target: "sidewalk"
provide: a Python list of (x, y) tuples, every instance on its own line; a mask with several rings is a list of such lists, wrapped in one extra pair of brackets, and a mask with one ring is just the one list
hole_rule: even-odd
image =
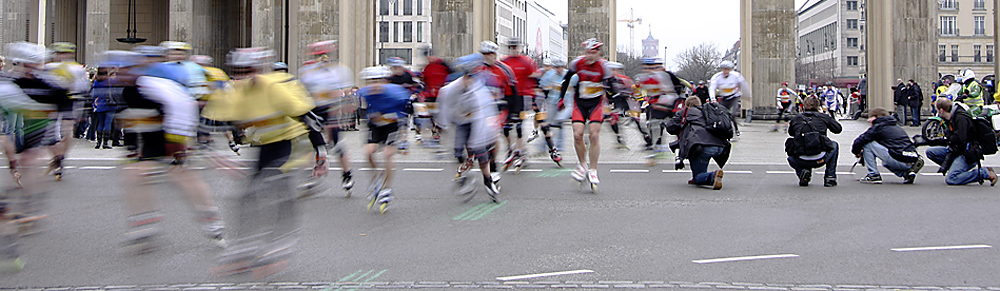
[[(788, 135), (784, 131), (772, 132), (774, 120), (754, 120), (751, 124), (740, 120), (741, 137), (739, 141), (733, 142), (733, 151), (729, 160), (729, 164), (760, 164), (787, 165), (784, 143)], [(646, 163), (646, 157), (653, 152), (644, 151), (644, 142), (641, 135), (632, 123), (622, 127), (622, 135), (631, 149), (619, 149), (609, 125), (604, 125), (601, 134), (601, 147), (602, 151), (600, 163)], [(407, 162), (432, 162), (453, 163), (452, 137), (447, 131), (442, 138), (443, 147), (436, 149), (427, 148), (415, 142), (414, 132), (410, 131), (407, 135), (410, 147), (406, 155), (397, 155), (397, 160)], [(828, 135), (840, 144), (840, 159), (838, 164), (850, 166), (856, 160), (850, 152), (851, 145), (854, 139), (869, 127), (867, 120), (839, 120), (843, 126), (843, 133)], [(120, 147), (113, 150), (94, 150), (94, 143), (81, 139), (75, 139), (69, 154), (70, 160), (83, 159), (110, 159), (121, 158), (125, 152)], [(351, 160), (356, 163), (364, 161), (363, 146), (367, 139), (367, 132), (362, 126), (360, 131), (347, 131), (341, 133), (341, 140), (348, 152)], [(572, 136), (570, 127), (566, 126), (564, 144), (567, 149), (561, 152), (564, 166), (570, 166), (576, 164), (576, 156), (572, 148)], [(231, 153), (222, 135), (213, 135), (216, 141), (213, 146), (223, 152)], [(243, 145), (240, 151), (242, 159), (252, 159), (256, 157), (255, 149)], [(552, 163), (546, 152), (528, 159), (533, 163)], [(984, 165), (1000, 166), (1000, 155), (987, 156)], [(545, 143), (544, 138), (540, 137), (528, 145), (532, 154), (537, 154), (536, 145)], [(904, 127), (910, 137), (919, 133), (919, 127)], [(667, 158), (658, 163), (672, 163), (672, 156), (668, 154)], [(334, 166), (338, 166), (335, 158), (331, 156), (330, 160)], [(928, 169), (935, 166), (932, 162), (928, 161)], [(923, 154), (927, 147), (920, 147), (919, 151)], [(430, 138), (429, 132), (425, 131), (424, 138)], [(530, 130), (525, 130), (525, 136), (530, 135)], [(672, 140), (676, 138), (669, 135), (668, 139)]]

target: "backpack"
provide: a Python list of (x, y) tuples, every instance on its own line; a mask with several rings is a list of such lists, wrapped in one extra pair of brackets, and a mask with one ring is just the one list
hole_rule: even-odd
[(705, 129), (714, 136), (724, 140), (727, 140), (732, 138), (734, 134), (734, 127), (731, 113), (727, 108), (717, 103), (713, 102), (711, 103), (706, 103), (701, 106), (701, 109), (705, 123)]
[(973, 129), (974, 127), (973, 137), (969, 139), (974, 142), (978, 146), (979, 152), (982, 156), (996, 154), (998, 151), (996, 131), (994, 130), (990, 120), (983, 118), (977, 118), (973, 118)]
[(827, 140), (811, 123), (812, 118), (803, 116), (806, 125), (812, 130), (807, 132), (800, 132), (796, 135), (788, 138), (785, 144), (785, 149), (787, 156), (807, 156), (816, 155), (828, 150), (829, 150), (826, 140)]

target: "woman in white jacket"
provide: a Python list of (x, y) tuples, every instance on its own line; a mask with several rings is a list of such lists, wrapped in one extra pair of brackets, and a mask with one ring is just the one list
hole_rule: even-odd
[(481, 80), (474, 75), (483, 67), (482, 55), (476, 54), (460, 57), (455, 60), (455, 69), (464, 75), (440, 89), (438, 99), (441, 114), (437, 114), (438, 123), (446, 129), (454, 125), (455, 136), (454, 151), (459, 163), (456, 181), (459, 185), (461, 195), (473, 194), (474, 186), (470, 186), (472, 180), (463, 175), (471, 166), (472, 161), (467, 159), (470, 155), (478, 162), (483, 176), (484, 185), (493, 202), (497, 202), (496, 196), (499, 192), (499, 188), (491, 177), (489, 155), (490, 147), (495, 144), (500, 128), (497, 118), (498, 112), (492, 95)]

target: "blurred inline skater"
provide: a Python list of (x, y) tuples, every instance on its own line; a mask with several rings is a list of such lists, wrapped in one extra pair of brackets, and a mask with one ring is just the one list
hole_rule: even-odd
[(82, 65), (75, 61), (76, 45), (66, 42), (56, 42), (51, 45), (50, 50), (52, 54), (52, 62), (45, 65), (45, 70), (55, 77), (54, 82), (57, 86), (66, 90), (72, 102), (60, 107), (55, 128), (55, 143), (50, 148), (53, 156), (50, 162), (49, 172), (54, 175), (57, 181), (62, 179), (63, 167), (62, 163), (69, 149), (70, 138), (74, 131), (73, 126), (82, 112), (76, 109), (82, 109), (82, 104), (73, 104), (83, 101), (90, 88), (90, 78)]
[[(440, 145), (440, 132), (434, 116), (439, 110), (437, 100), (439, 91), (446, 83), (448, 76), (453, 73), (447, 62), (438, 57), (433, 56), (432, 46), (427, 45), (424, 50), (424, 55), (427, 59), (427, 64), (419, 74), (424, 84), (424, 88), (419, 97), (418, 101), (426, 105), (427, 111), (426, 116), (418, 116), (421, 121), (425, 120), (429, 122), (432, 136), (432, 140), (425, 143), (431, 147)], [(422, 127), (424, 127), (423, 122), (418, 122), (418, 129), (417, 136), (421, 134)], [(415, 114), (420, 115), (420, 113)]]
[[(600, 130), (603, 119), (603, 107), (606, 102), (606, 91), (613, 89), (611, 85), (613, 74), (607, 66), (607, 61), (602, 58), (601, 48), (605, 45), (592, 37), (581, 44), (585, 52), (583, 56), (578, 57), (569, 64), (567, 74), (562, 85), (561, 93), (565, 99), (573, 99), (574, 104), (572, 117), (574, 136), (574, 144), (579, 164), (576, 170), (570, 174), (578, 181), (590, 183), (592, 190), (596, 190), (596, 185), (599, 184), (597, 167), (600, 154)], [(584, 133), (589, 133), (589, 150), (584, 139)]]
[(346, 67), (340, 64), (327, 55), (337, 51), (337, 42), (333, 40), (328, 40), (310, 44), (307, 49), (307, 54), (317, 58), (299, 70), (298, 75), (300, 81), (311, 95), (316, 105), (312, 112), (324, 120), (323, 133), (326, 138), (325, 143), (328, 149), (332, 148), (337, 155), (343, 171), (341, 179), (341, 185), (349, 195), (354, 185), (352, 169), (347, 150), (340, 142), (340, 133), (354, 122), (354, 115), (357, 110), (359, 101), (347, 96), (344, 91), (353, 86), (353, 73)]
[(749, 98), (752, 98), (750, 86), (744, 78), (739, 72), (734, 71), (734, 65), (731, 61), (725, 60), (719, 66), (721, 71), (717, 73), (710, 79), (709, 90), (710, 100), (717, 102), (729, 109), (733, 118), (734, 134), (732, 141), (737, 141), (740, 134), (737, 119), (741, 112), (741, 97), (745, 95)]
[[(365, 68), (360, 74), (361, 79), (366, 80), (367, 85), (358, 91), (358, 95), (366, 101), (369, 106), (367, 111), (369, 135), (365, 150), (365, 154), (371, 168), (380, 169), (379, 173), (374, 175), (370, 189), (368, 209), (378, 203), (380, 213), (385, 213), (389, 203), (393, 198), (391, 186), (395, 166), (393, 158), (395, 151), (394, 144), (398, 141), (401, 131), (405, 131), (400, 121), (407, 118), (407, 106), (410, 100), (410, 92), (402, 86), (390, 83), (389, 79), (392, 75), (391, 70), (381, 66)], [(376, 161), (375, 155), (381, 148), (383, 161), (380, 168)]]
[(551, 59), (552, 69), (548, 70), (541, 78), (539, 82), (544, 91), (547, 92), (547, 101), (548, 120), (545, 121), (550, 127), (550, 131), (546, 134), (546, 138), (551, 137), (553, 144), (549, 154), (551, 158), (560, 168), (562, 159), (560, 152), (564, 150), (563, 145), (563, 138), (565, 135), (563, 128), (564, 123), (571, 120), (573, 103), (572, 99), (563, 99), (560, 93), (560, 86), (567, 72), (565, 69), (566, 63), (565, 59), (558, 57)]

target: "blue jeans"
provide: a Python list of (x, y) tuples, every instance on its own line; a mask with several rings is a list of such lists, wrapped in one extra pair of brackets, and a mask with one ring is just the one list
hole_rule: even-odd
[(96, 118), (97, 123), (92, 125), (94, 127), (99, 131), (112, 131), (112, 125), (114, 117), (115, 111), (107, 111), (105, 112), (95, 112)]
[(823, 158), (818, 160), (805, 160), (795, 156), (791, 156), (787, 158), (788, 163), (797, 173), (803, 170), (817, 168), (825, 166), (825, 179), (836, 179), (836, 168), (839, 156), (839, 145), (835, 142), (832, 143), (833, 149), (827, 152)]
[[(946, 166), (947, 170), (945, 174), (945, 182), (949, 185), (963, 185), (974, 182), (985, 180), (989, 178), (989, 174), (987, 168), (979, 168), (977, 162), (968, 163), (963, 155), (955, 157), (950, 166)], [(939, 146), (937, 147), (931, 147), (927, 149), (926, 154), (929, 159), (940, 165), (946, 162), (949, 151), (948, 147)]]
[(862, 155), (869, 174), (873, 176), (880, 175), (876, 158), (881, 159), (884, 166), (897, 176), (902, 177), (905, 175), (910, 168), (910, 165), (896, 160), (890, 155), (887, 148), (877, 142), (874, 141), (864, 145)]
[(912, 121), (911, 125), (915, 126), (919, 126), (920, 124), (920, 109), (922, 109), (918, 106), (908, 106), (907, 108), (909, 112)]
[(710, 185), (715, 183), (714, 179), (715, 177), (714, 172), (707, 172), (708, 166), (712, 158), (717, 156), (723, 153), (724, 148), (720, 146), (710, 146), (694, 145), (688, 155), (694, 184), (699, 185)]

